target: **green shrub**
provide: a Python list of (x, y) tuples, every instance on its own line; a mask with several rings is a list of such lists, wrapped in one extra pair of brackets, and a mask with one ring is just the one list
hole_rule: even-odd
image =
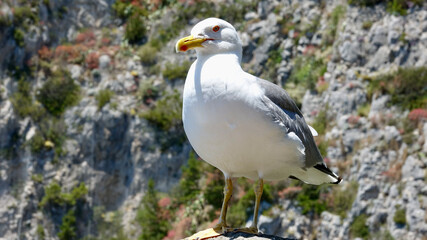
[(326, 65), (322, 59), (317, 59), (314, 57), (309, 56), (307, 57), (300, 57), (296, 58), (294, 63), (294, 67), (290, 76), (288, 82), (292, 82), (296, 84), (296, 85), (300, 85), (307, 89), (314, 90), (316, 89), (316, 84), (319, 78), (319, 77), (323, 76), (327, 69)]
[(407, 1), (405, 0), (392, 0), (387, 3), (387, 10), (389, 13), (403, 15), (407, 15), (406, 4)]
[(0, 28), (4, 28), (9, 27), (12, 25), (12, 22), (7, 15), (2, 14), (1, 16), (0, 14)]
[(43, 225), (39, 224), (38, 223), (36, 231), (37, 233), (38, 240), (44, 240), (45, 238), (45, 233)]
[(213, 206), (215, 208), (213, 209), (218, 209), (222, 207), (223, 196), (224, 186), (224, 181), (221, 179), (215, 179), (209, 183), (203, 193), (207, 203)]
[(182, 167), (182, 174), (181, 179), (179, 183), (179, 203), (185, 203), (194, 199), (200, 192), (199, 182), (201, 175), (201, 161), (197, 160), (194, 152), (190, 152), (188, 160), (187, 165)]
[(356, 197), (358, 188), (358, 183), (355, 181), (353, 181), (349, 183), (345, 189), (342, 189), (338, 187), (334, 187), (332, 188), (331, 199), (328, 201), (327, 206), (327, 210), (334, 213), (338, 215), (343, 219), (346, 217), (347, 213), (351, 208), (354, 201)]
[(32, 98), (30, 82), (24, 79), (18, 81), (18, 87), (17, 92), (14, 93), (11, 98), (11, 102), (14, 108), (15, 113), (21, 117), (30, 117), (35, 121), (39, 121), (43, 114), (44, 114), (43, 111), (42, 107), (34, 103)]
[(369, 82), (368, 91), (368, 97), (371, 99), (374, 93), (385, 94), (391, 95), (391, 99), (390, 103), (393, 105), (397, 105), (405, 109), (412, 110), (416, 108), (427, 108), (427, 88), (424, 87), (427, 86), (427, 66), (419, 67), (399, 68), (398, 71), (393, 73), (379, 76)]
[(37, 13), (33, 13), (30, 7), (26, 6), (20, 6), (22, 7), (18, 7), (14, 8), (14, 10), (13, 21), (15, 25), (20, 26), (28, 20), (30, 20), (34, 23), (38, 23), (39, 20), (38, 15)]
[(23, 31), (21, 29), (17, 28), (15, 28), (14, 31), (14, 36), (13, 34), (16, 44), (20, 47), (24, 47), (25, 43), (24, 39), (25, 35)]
[(325, 110), (320, 110), (314, 120), (310, 125), (316, 130), (319, 135), (319, 136), (325, 134), (326, 132), (328, 120), (327, 117), (327, 109), (323, 109)]
[(368, 218), (366, 214), (361, 214), (355, 218), (350, 226), (350, 234), (352, 238), (354, 238), (358, 237), (364, 239), (368, 239), (370, 234), (369, 229), (369, 228), (366, 224), (367, 218)]
[(409, 3), (407, 2), (410, 2), (415, 5), (422, 6), (423, 2), (423, 0), (390, 0), (392, 1), (387, 1), (387, 11), (392, 14), (407, 15), (407, 10), (409, 6)]
[(386, 8), (389, 13), (396, 14), (405, 15), (407, 14), (407, 10), (409, 6), (408, 2), (410, 2), (415, 5), (422, 6), (423, 2), (423, 0), (348, 0), (348, 3), (352, 5), (360, 6), (365, 7), (371, 7), (376, 5), (380, 3), (387, 3), (387, 8)]
[(116, 15), (126, 21), (124, 38), (128, 40), (128, 42), (132, 44), (136, 43), (141, 42), (144, 37), (145, 37), (146, 31), (145, 21), (148, 14), (147, 9), (144, 2), (140, 2), (143, 6), (137, 6), (132, 4), (132, 1), (126, 0), (121, 1), (115, 1), (112, 7)]
[(54, 12), (54, 16), (56, 16), (60, 19), (64, 19), (65, 16), (68, 12), (68, 8), (66, 6), (63, 6), (59, 7), (57, 11)]
[(66, 193), (62, 192), (62, 188), (61, 187), (58, 183), (54, 181), (49, 186), (45, 187), (45, 194), (39, 204), (40, 207), (44, 207), (48, 205), (49, 204), (59, 205), (61, 206), (65, 205), (74, 206), (78, 200), (83, 200), (87, 194), (88, 193), (88, 189), (87, 188), (83, 182), (78, 186), (72, 189), (71, 193)]
[(321, 141), (317, 142), (317, 146), (322, 156), (325, 157), (327, 156), (327, 150), (329, 146), (329, 141), (322, 139)]
[(77, 239), (76, 228), (76, 219), (75, 215), (74, 210), (70, 209), (62, 219), (62, 223), (60, 227), (60, 230), (58, 234), (58, 238), (61, 240), (72, 240)]
[(54, 149), (56, 158), (62, 154), (62, 146), (65, 140), (66, 126), (62, 120), (52, 119), (43, 119), (45, 120), (39, 123), (39, 128), (29, 142), (32, 153), (36, 154), (46, 150)]
[(144, 18), (140, 15), (139, 14), (135, 14), (128, 18), (128, 19), (126, 24), (124, 37), (132, 44), (140, 42), (146, 34), (146, 30)]
[[(246, 192), (244, 196), (238, 199), (237, 203), (232, 203), (228, 211), (227, 218), (227, 222), (232, 226), (241, 226), (245, 223), (249, 216), (253, 214), (255, 203), (255, 193), (252, 187), (248, 189), (245, 189)], [(263, 193), (261, 200), (272, 204), (274, 200), (271, 186), (268, 184), (264, 184), (264, 188)], [(253, 183), (256, 184), (258, 183)]]
[(39, 204), (39, 206), (43, 207), (49, 204), (63, 205), (65, 201), (64, 200), (61, 194), (61, 186), (56, 182), (52, 182), (49, 186), (45, 187), (45, 194)]
[(123, 19), (127, 18), (130, 13), (129, 14), (129, 10), (127, 10), (129, 5), (128, 3), (121, 1), (115, 1), (112, 6), (112, 8), (117, 16)]
[[(108, 212), (105, 211), (105, 207), (101, 206), (94, 206), (93, 209), (93, 219), (96, 225), (96, 229), (98, 234), (93, 240), (101, 240), (105, 239), (112, 240), (128, 240), (125, 233), (124, 228), (122, 224), (122, 215), (120, 211)], [(88, 238), (84, 240), (89, 240)]]
[(329, 20), (329, 24), (326, 30), (326, 34), (325, 34), (323, 42), (324, 42), (324, 45), (328, 46), (332, 45), (335, 39), (336, 33), (338, 29), (340, 19), (345, 15), (346, 11), (345, 7), (342, 5), (338, 5), (338, 6), (334, 8), (330, 16)]
[(163, 130), (168, 130), (171, 128), (180, 124), (182, 120), (182, 101), (179, 92), (175, 90), (173, 93), (169, 93), (163, 94), (163, 98), (156, 102), (156, 105), (146, 113), (141, 114), (141, 117), (145, 118), (150, 122)]
[(138, 99), (143, 101), (145, 104), (150, 105), (154, 99), (155, 100), (159, 95), (159, 91), (157, 87), (155, 86), (154, 85), (152, 80), (148, 80), (141, 82), (140, 85), (138, 92)]
[(185, 79), (187, 75), (187, 73), (191, 65), (192, 64), (188, 61), (184, 61), (183, 63), (179, 64), (166, 63), (165, 67), (162, 73), (164, 77), (168, 79), (169, 80), (181, 79)]
[(69, 72), (62, 70), (54, 72), (52, 77), (47, 80), (39, 90), (36, 96), (37, 100), (45, 107), (48, 112), (57, 117), (61, 116), (66, 109), (66, 108), (77, 104), (79, 100), (80, 88), (74, 81), (71, 77)]
[(371, 105), (369, 103), (365, 103), (361, 105), (360, 105), (357, 110), (359, 116), (366, 117), (368, 117), (370, 111)]
[(273, 81), (276, 79), (277, 79), (277, 70), (278, 66), (282, 60), (281, 51), (281, 49), (276, 49), (274, 50), (273, 50), (268, 53), (269, 57), (261, 77)]
[(112, 6), (113, 9), (115, 14), (119, 17), (123, 19), (126, 19), (131, 16), (135, 14), (137, 14), (143, 16), (147, 16), (148, 12), (145, 10), (144, 6), (137, 6), (130, 4), (133, 2), (130, 0), (122, 0), (118, 1), (115, 1)]
[(341, 5), (337, 5), (333, 10), (331, 14), (331, 22), (335, 29), (336, 32), (336, 28), (338, 25), (339, 21), (343, 16), (346, 12), (345, 6)]
[(364, 23), (363, 21), (362, 27), (364, 30), (368, 30), (372, 27), (373, 23), (372, 21), (365, 21)]
[(100, 90), (96, 96), (95, 97), (95, 98), (97, 102), (98, 110), (101, 110), (105, 105), (109, 103), (111, 99), (114, 94), (115, 93), (110, 90), (106, 89), (102, 90)]
[(155, 64), (157, 59), (156, 60), (156, 55), (158, 51), (156, 48), (151, 45), (151, 44), (148, 43), (144, 45), (138, 50), (138, 56), (140, 57), (141, 61), (144, 65), (146, 65), (150, 66)]
[(386, 0), (348, 0), (348, 4), (359, 6), (373, 6), (381, 2), (383, 2)]
[(326, 191), (327, 187), (326, 185), (321, 186), (317, 186), (308, 184), (302, 184), (302, 188), (301, 192), (299, 192), (296, 198), (298, 204), (302, 209), (302, 214), (306, 214), (310, 213), (319, 216), (321, 212), (323, 212), (327, 207), (325, 200), (321, 198), (321, 194), (322, 194)]
[(398, 40), (404, 44), (407, 44), (408, 42), (408, 40), (406, 38), (406, 33), (404, 32), (399, 36)]
[(399, 205), (398, 206), (397, 204), (396, 209), (393, 219), (396, 224), (401, 225), (406, 225), (406, 210)]
[(236, 1), (235, 1), (231, 4), (221, 4), (219, 9), (217, 12), (218, 17), (234, 24), (240, 23), (244, 22), (244, 16), (247, 12), (252, 11), (257, 8), (258, 2), (259, 1), (252, 1), (238, 0)]
[(42, 183), (43, 181), (43, 175), (41, 174), (35, 174), (31, 176), (31, 180), (36, 183)]
[(31, 152), (36, 154), (42, 152), (43, 149), (44, 151), (45, 145), (45, 140), (42, 134), (38, 131), (37, 131), (35, 135), (31, 138), (30, 143)]
[(168, 232), (169, 226), (168, 220), (162, 217), (161, 210), (158, 204), (159, 200), (156, 190), (154, 188), (154, 181), (150, 180), (148, 183), (148, 188), (142, 200), (141, 204), (141, 208), (138, 210), (136, 220), (140, 225), (142, 229), (142, 233), (138, 239), (141, 240), (160, 240), (164, 238)]
[(75, 205), (78, 200), (80, 200), (84, 199), (88, 192), (88, 190), (84, 182), (81, 182), (78, 186), (73, 188), (71, 192), (72, 193), (63, 193), (62, 195), (65, 201), (70, 205)]

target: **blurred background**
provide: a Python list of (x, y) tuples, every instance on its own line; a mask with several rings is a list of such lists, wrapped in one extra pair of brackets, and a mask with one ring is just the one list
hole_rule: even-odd
[[(0, 5), (0, 239), (117, 239), (168, 240), (179, 239), (215, 224), (218, 219), (224, 183), (222, 173), (200, 160), (192, 150), (183, 131), (181, 119), (182, 90), (188, 68), (195, 59), (195, 52), (176, 54), (174, 48), (177, 39), (188, 35), (193, 25), (207, 17), (220, 17), (232, 23), (238, 30), (244, 46), (243, 67), (246, 71), (271, 81), (285, 88), (295, 100), (309, 122), (319, 133), (316, 141), (328, 165), (345, 179), (341, 185), (315, 187), (290, 180), (266, 184), (261, 207), (260, 230), (269, 234), (300, 239), (427, 239), (427, 3), (422, 0), (210, 0), (133, 0), (33, 0), (1, 0)], [(235, 227), (250, 224), (254, 200), (253, 183), (245, 179), (234, 179), (235, 190), (228, 216), (229, 223)]]

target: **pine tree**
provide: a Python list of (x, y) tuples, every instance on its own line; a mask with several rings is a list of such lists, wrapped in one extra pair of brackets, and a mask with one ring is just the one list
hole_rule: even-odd
[(148, 188), (146, 193), (142, 201), (142, 205), (141, 209), (137, 212), (137, 220), (140, 224), (142, 228), (142, 233), (139, 238), (141, 240), (160, 240), (164, 238), (167, 234), (169, 225), (166, 219), (163, 219), (161, 213), (162, 209), (159, 208), (158, 201), (159, 201), (156, 190), (154, 188), (154, 181), (150, 180), (148, 183)]
[(201, 161), (198, 161), (196, 157), (194, 152), (190, 152), (188, 162), (186, 166), (182, 168), (182, 175), (181, 180), (179, 186), (179, 199), (181, 203), (185, 203), (190, 200), (194, 199), (200, 192), (200, 189), (198, 184), (201, 176)]
[(72, 240), (76, 239), (77, 236), (76, 231), (76, 220), (75, 213), (73, 209), (70, 209), (64, 216), (62, 220), (62, 224), (60, 227), (60, 231), (58, 234), (58, 238), (61, 240)]

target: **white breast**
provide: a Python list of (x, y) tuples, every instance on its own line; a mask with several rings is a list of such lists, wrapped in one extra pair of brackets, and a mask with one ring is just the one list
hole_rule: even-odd
[(253, 179), (261, 177), (267, 180), (281, 179), (286, 178), (290, 175), (293, 168), (302, 166), (302, 153), (296, 149), (296, 142), (286, 135), (278, 125), (273, 123), (265, 113), (258, 101), (264, 95), (262, 91), (250, 76), (242, 71), (238, 71), (231, 74), (218, 72), (212, 74), (212, 69), (202, 68), (198, 74), (194, 64), (188, 74), (184, 90), (183, 113), (184, 129), (191, 144), (200, 157), (222, 171), (227, 175), (233, 177), (243, 176)]

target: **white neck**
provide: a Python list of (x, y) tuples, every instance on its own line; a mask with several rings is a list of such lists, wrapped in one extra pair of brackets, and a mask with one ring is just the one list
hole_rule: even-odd
[(239, 65), (241, 64), (242, 56), (242, 49), (243, 48), (239, 47), (238, 48), (230, 50), (229, 50), (226, 52), (220, 53), (222, 52), (216, 52), (202, 51), (197, 51), (197, 59), (200, 61), (205, 61), (214, 56), (218, 56), (232, 60), (236, 61)]

